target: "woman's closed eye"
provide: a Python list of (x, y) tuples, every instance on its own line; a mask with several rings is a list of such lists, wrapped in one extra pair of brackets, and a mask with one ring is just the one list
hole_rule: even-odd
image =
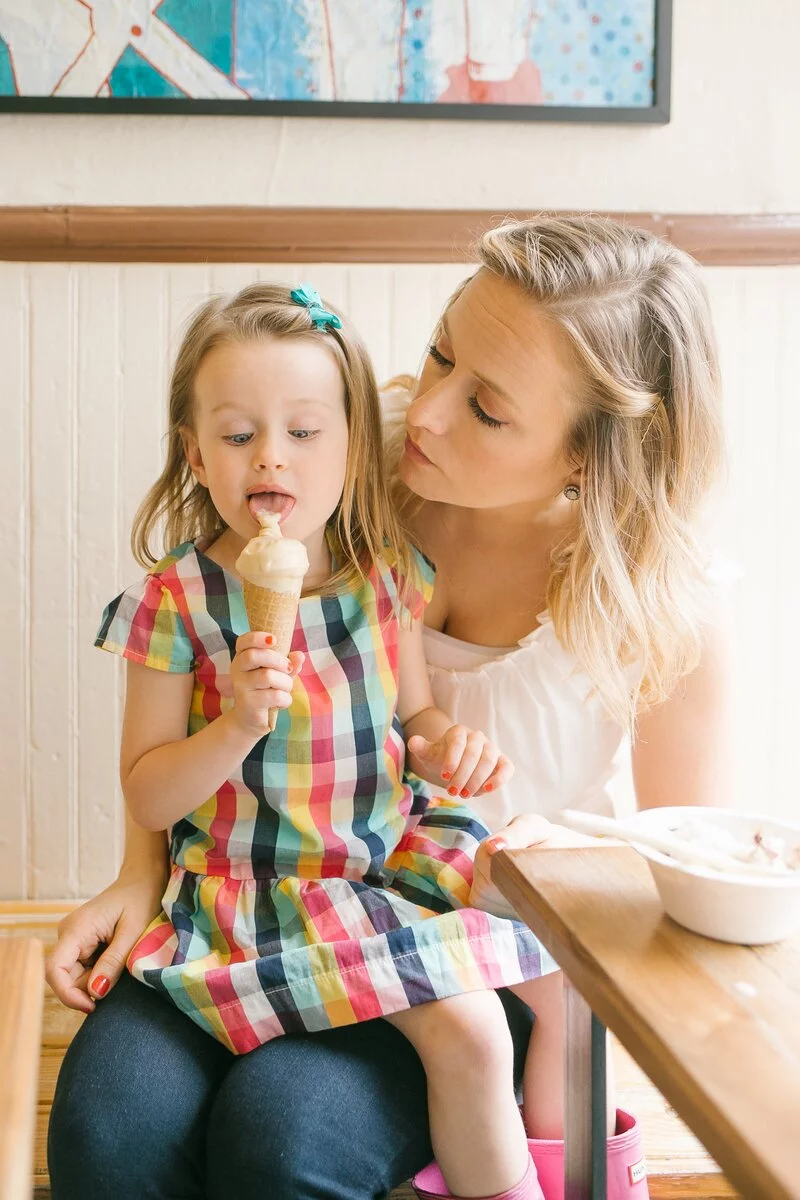
[(467, 403), (474, 416), (483, 424), (491, 428), (496, 429), (506, 426), (508, 422), (499, 420), (489, 415), (481, 406), (477, 399), (477, 395), (472, 395), (467, 399)]
[(437, 365), (444, 368), (450, 368), (455, 364), (444, 356), (434, 343), (430, 345), (428, 351), (429, 355)]

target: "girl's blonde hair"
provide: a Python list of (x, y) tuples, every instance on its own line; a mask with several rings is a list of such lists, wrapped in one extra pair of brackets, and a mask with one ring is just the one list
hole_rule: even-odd
[(415, 574), (407, 541), (402, 535), (384, 479), (382, 417), (378, 392), (371, 361), (357, 333), (342, 314), (324, 301), (324, 306), (341, 319), (341, 329), (315, 327), (308, 309), (292, 301), (289, 287), (257, 282), (230, 296), (215, 296), (203, 304), (189, 321), (170, 379), (166, 462), (160, 476), (147, 494), (134, 519), (131, 540), (133, 554), (141, 565), (150, 566), (161, 556), (152, 552), (151, 539), (162, 524), (164, 549), (199, 538), (213, 540), (226, 529), (206, 488), (195, 481), (185, 456), (182, 433), (193, 428), (193, 389), (196, 375), (205, 357), (218, 345), (274, 338), (301, 339), (324, 346), (336, 359), (345, 387), (345, 404), (349, 436), (343, 495), (328, 525), (338, 569), (320, 591), (328, 595), (342, 586), (357, 586), (376, 559), (384, 557), (397, 564), (403, 599), (410, 591)]
[(561, 217), (505, 223), (483, 235), (476, 255), (483, 268), (518, 286), (569, 339), (578, 367), (577, 417), (568, 431), (565, 453), (582, 470), (577, 529), (554, 552), (546, 601), (559, 639), (584, 668), (612, 716), (632, 729), (637, 711), (666, 699), (680, 678), (699, 663), (704, 612), (708, 611), (707, 561), (692, 529), (721, 463), (720, 374), (707, 298), (694, 260), (666, 242), (638, 228), (600, 217)]

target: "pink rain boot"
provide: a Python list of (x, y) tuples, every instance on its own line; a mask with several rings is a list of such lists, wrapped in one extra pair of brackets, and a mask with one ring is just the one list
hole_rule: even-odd
[[(607, 1200), (650, 1200), (639, 1124), (632, 1115), (617, 1108), (616, 1133), (607, 1140)], [(559, 1140), (528, 1139), (529, 1148), (538, 1176), (545, 1200), (564, 1200), (564, 1142)]]
[[(412, 1185), (420, 1200), (458, 1200), (448, 1189), (443, 1176), (435, 1161), (425, 1168), (412, 1179)], [(475, 1200), (544, 1200), (544, 1195), (537, 1181), (536, 1172), (533, 1161), (529, 1160), (525, 1175), (519, 1183), (510, 1189), (491, 1197), (477, 1198)]]

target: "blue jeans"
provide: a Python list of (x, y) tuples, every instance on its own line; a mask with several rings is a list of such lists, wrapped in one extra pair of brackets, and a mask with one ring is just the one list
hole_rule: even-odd
[[(235, 1057), (153, 990), (125, 975), (83, 1024), (69, 1048), (57, 1084), (48, 1137), (48, 1158), (53, 1200), (299, 1200), (379, 1200), (431, 1159), (424, 1068), (410, 1043), (389, 1023), (380, 1019), (320, 1033), (282, 1036), (243, 1056)], [(500, 993), (514, 1040), (517, 1076), (521, 1073), (532, 1024), (530, 1011), (510, 993)]]

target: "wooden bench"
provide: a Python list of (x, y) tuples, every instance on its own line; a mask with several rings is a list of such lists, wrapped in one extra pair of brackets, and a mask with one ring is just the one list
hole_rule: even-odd
[(30, 936), (0, 941), (0, 1114), (0, 1200), (22, 1200), (30, 1195), (35, 1122), (38, 1067), (41, 1039), (43, 954), (41, 942)]
[[(641, 1118), (652, 1200), (735, 1200), (738, 1194), (720, 1173), (718, 1167), (669, 1107), (664, 1099), (616, 1042), (612, 1047), (619, 1103)], [(82, 1015), (63, 1007), (47, 988), (43, 987), (44, 998), (39, 1063), (38, 1097), (34, 1135), (33, 1178), (36, 1200), (45, 1200), (49, 1193), (46, 1159), (47, 1126), (59, 1068), (69, 1042), (83, 1019)], [(69, 902), (7, 902), (0, 902), (0, 938), (37, 938), (47, 948), (54, 942), (58, 923), (75, 905)], [(413, 1191), (406, 1185), (392, 1193), (391, 1200), (413, 1200)], [(5, 1194), (0, 1191), (0, 1200), (5, 1200)]]

